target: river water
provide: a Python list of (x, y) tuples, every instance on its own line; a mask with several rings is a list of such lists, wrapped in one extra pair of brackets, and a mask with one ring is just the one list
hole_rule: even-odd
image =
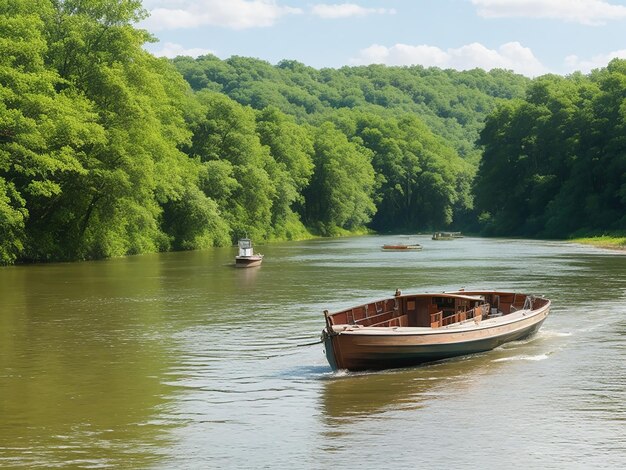
[[(268, 468), (341, 469), (368, 468), (553, 468), (626, 468), (626, 254), (559, 242), (467, 238), (439, 242), (422, 235), (409, 238), (425, 246), (422, 252), (401, 253), (380, 251), (381, 244), (398, 242), (400, 237), (370, 236), (274, 244), (257, 248), (266, 255), (261, 268), (233, 269), (234, 248), (140, 256), (96, 262), (7, 267), (0, 269), (0, 468)], [(372, 373), (332, 372), (317, 341), (324, 325), (323, 312), (390, 295), (399, 287), (404, 292), (442, 291), (461, 288), (516, 289), (552, 298), (552, 312), (537, 335), (490, 352), (414, 368)]]

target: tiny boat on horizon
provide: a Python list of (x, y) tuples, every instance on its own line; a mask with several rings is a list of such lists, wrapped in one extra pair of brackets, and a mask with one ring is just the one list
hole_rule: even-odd
[(251, 267), (260, 266), (262, 262), (264, 255), (260, 254), (255, 254), (253, 250), (252, 241), (247, 238), (243, 238), (238, 241), (238, 247), (239, 249), (238, 254), (235, 258), (235, 267)]
[(424, 249), (421, 245), (416, 243), (408, 244), (404, 244), (398, 243), (400, 244), (386, 244), (382, 245), (381, 249), (385, 251), (418, 251)]
[(394, 296), (332, 313), (324, 311), (326, 326), (321, 333), (327, 359), (333, 370), (344, 369), (355, 371), (406, 367), (453, 357), (488, 351), (508, 342), (523, 339), (537, 332), (549, 313), (551, 301), (542, 297), (522, 293), (483, 290), (414, 294), (402, 294), (398, 289)]
[(432, 237), (432, 240), (453, 240), (457, 238), (463, 238), (463, 236), (461, 232), (435, 232)]

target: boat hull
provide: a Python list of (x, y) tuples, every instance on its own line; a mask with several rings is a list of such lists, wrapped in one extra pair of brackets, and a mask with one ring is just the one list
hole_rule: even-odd
[(324, 330), (323, 336), (326, 355), (329, 363), (334, 370), (345, 369), (356, 371), (361, 370), (374, 370), (412, 366), (454, 357), (488, 351), (508, 342), (524, 339), (538, 331), (549, 312), (549, 305), (516, 321), (489, 326), (485, 320), (485, 325), (474, 328), (452, 332), (439, 330), (435, 333), (431, 332), (425, 334), (411, 333), (411, 328), (389, 328), (387, 333), (368, 334), (361, 330), (343, 332), (338, 334), (328, 334), (328, 329)]
[(384, 251), (419, 251), (423, 249), (424, 248), (420, 245), (384, 245), (380, 248)]
[(262, 256), (237, 256), (235, 259), (235, 267), (244, 268), (260, 266), (262, 262), (263, 258)]

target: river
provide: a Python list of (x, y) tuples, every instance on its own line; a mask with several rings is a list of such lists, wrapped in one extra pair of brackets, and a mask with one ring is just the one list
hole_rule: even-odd
[[(401, 240), (392, 236), (359, 237), (273, 244), (256, 248), (266, 255), (261, 268), (233, 269), (234, 248), (137, 256), (103, 261), (6, 267), (0, 269), (0, 468), (213, 468), (217, 469), (492, 468), (626, 468), (626, 254), (561, 242), (467, 238), (436, 242), (425, 236), (410, 237), (425, 247), (422, 252), (382, 252), (379, 246)], [(365, 373), (332, 372), (317, 341), (324, 325), (323, 312), (390, 295), (398, 288), (405, 292), (454, 290), (460, 288), (515, 289), (551, 298), (553, 310), (537, 336), (481, 354), (408, 369)]]

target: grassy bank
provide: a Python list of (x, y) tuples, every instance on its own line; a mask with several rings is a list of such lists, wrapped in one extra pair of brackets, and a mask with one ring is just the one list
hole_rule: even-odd
[(579, 243), (591, 245), (602, 248), (621, 249), (626, 251), (626, 236), (612, 236), (605, 235), (601, 236), (589, 237), (581, 238), (577, 238), (570, 240), (575, 243)]

